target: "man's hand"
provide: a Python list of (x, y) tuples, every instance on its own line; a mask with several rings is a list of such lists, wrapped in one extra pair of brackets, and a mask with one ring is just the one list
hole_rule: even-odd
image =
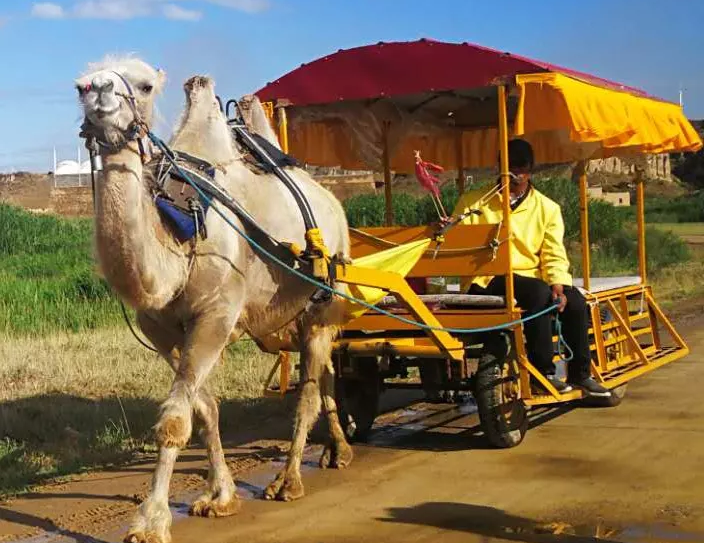
[(562, 313), (567, 305), (567, 299), (564, 293), (564, 285), (552, 285), (552, 297), (554, 302), (558, 303), (558, 312)]

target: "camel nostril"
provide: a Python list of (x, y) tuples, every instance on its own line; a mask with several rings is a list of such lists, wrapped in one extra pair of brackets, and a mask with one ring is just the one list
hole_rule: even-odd
[(90, 84), (84, 85), (77, 84), (75, 87), (79, 95), (79, 96), (83, 96), (89, 92), (90, 92), (92, 88)]
[(90, 85), (91, 89), (92, 89), (99, 93), (108, 93), (113, 91), (114, 87), (114, 81), (110, 78), (101, 76), (94, 79)]

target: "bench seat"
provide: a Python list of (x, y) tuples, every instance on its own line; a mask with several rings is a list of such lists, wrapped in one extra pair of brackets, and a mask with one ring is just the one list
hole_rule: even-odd
[[(590, 292), (594, 294), (610, 290), (615, 289), (639, 285), (642, 279), (638, 276), (618, 276), (616, 277), (596, 277), (590, 278)], [(573, 286), (583, 290), (584, 282), (582, 278), (573, 278)]]
[[(491, 308), (503, 308), (505, 305), (505, 297), (501, 296), (460, 294), (454, 294), (426, 294), (418, 295), (425, 305), (431, 306), (435, 309), (448, 308), (480, 308), (484, 309)], [(387, 308), (399, 306), (399, 304), (394, 296), (385, 296), (377, 305), (378, 307)]]

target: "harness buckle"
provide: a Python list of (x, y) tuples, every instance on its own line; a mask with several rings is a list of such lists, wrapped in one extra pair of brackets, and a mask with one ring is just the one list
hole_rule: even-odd
[(489, 249), (491, 249), (492, 253), (492, 257), (491, 259), (492, 261), (496, 260), (497, 256), (498, 250), (501, 244), (497, 238), (495, 238), (490, 241), (488, 245)]

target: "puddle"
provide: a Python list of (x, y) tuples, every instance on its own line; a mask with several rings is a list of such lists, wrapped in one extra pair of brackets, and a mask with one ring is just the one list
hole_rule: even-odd
[(460, 404), (423, 404), (407, 407), (394, 412), (392, 418), (383, 418), (381, 423), (376, 423), (372, 428), (368, 442), (370, 445), (383, 446), (389, 446), (400, 440), (418, 433), (437, 427), (441, 427), (457, 417), (468, 416), (477, 413), (477, 407), (472, 397)]
[(574, 526), (564, 523), (553, 523), (548, 525), (534, 527), (530, 529), (519, 529), (512, 532), (516, 534), (530, 534), (555, 535), (568, 542), (571, 536), (582, 538), (587, 537), (594, 541), (602, 541), (616, 543), (704, 543), (704, 532), (688, 532), (669, 525), (657, 524), (650, 525), (640, 524), (621, 527), (611, 527), (605, 524), (599, 524), (595, 526)]

